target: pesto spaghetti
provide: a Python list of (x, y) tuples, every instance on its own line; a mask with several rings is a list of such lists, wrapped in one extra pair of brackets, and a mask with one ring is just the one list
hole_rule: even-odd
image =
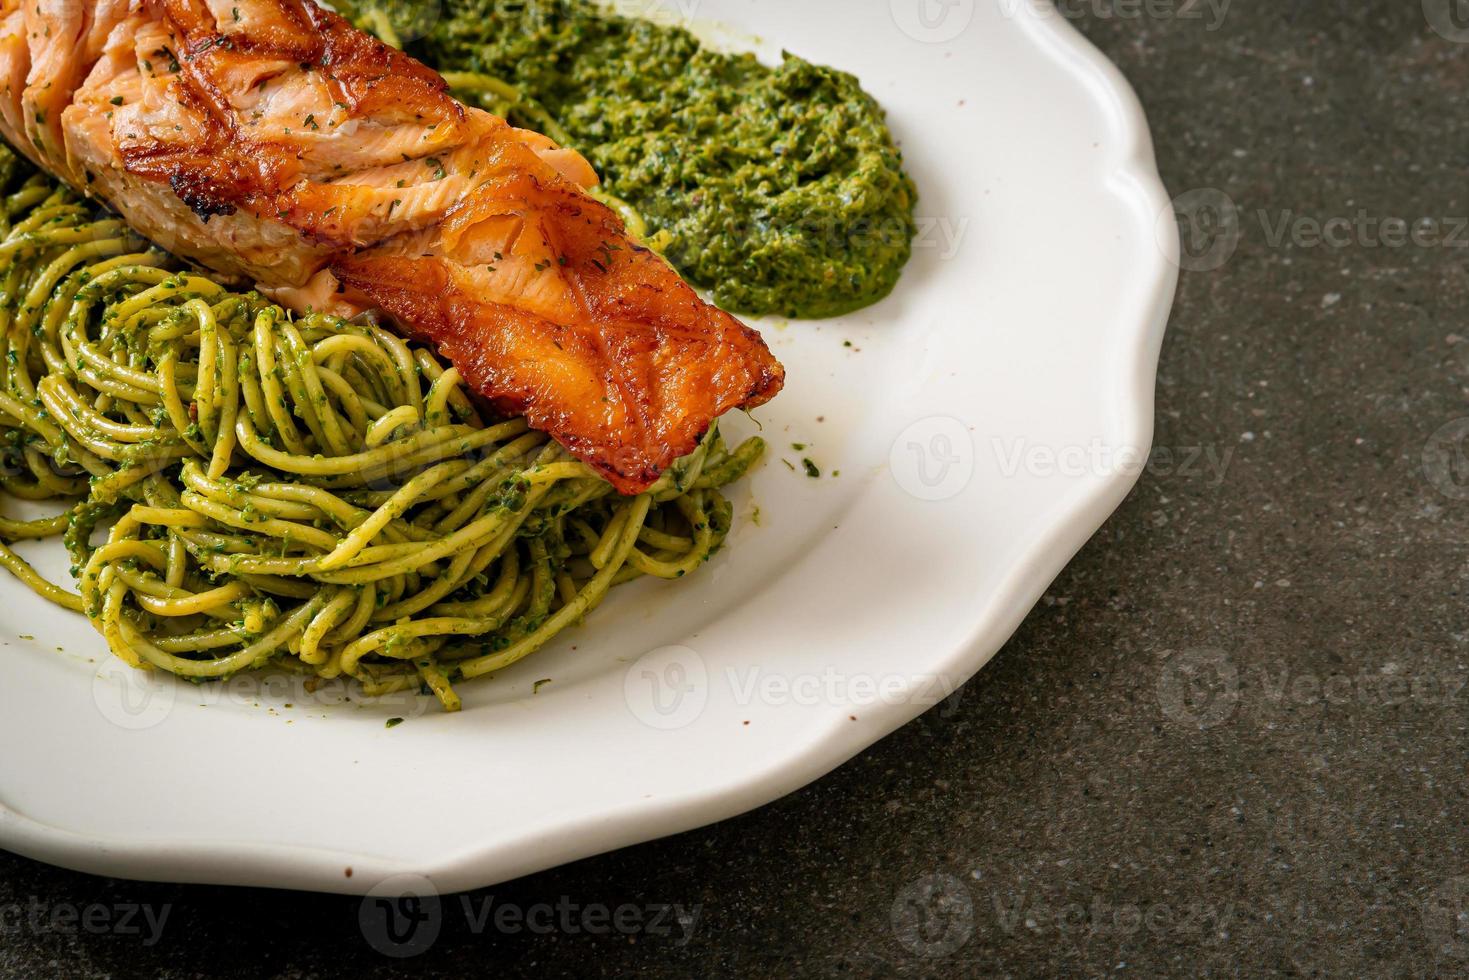
[[(724, 542), (733, 510), (718, 489), (741, 476), (764, 450), (758, 438), (730, 449), (713, 426), (699, 447), (640, 497), (621, 497), (599, 475), (520, 419), (493, 418), (470, 400), (456, 370), (373, 322), (289, 314), (254, 293), (238, 293), (186, 270), (50, 179), (26, 173), (0, 145), (0, 479), (4, 490), (26, 500), (68, 500), (62, 514), (32, 522), (0, 518), (0, 563), (46, 599), (86, 615), (122, 661), (204, 682), (264, 667), (358, 680), (369, 697), (410, 689), (430, 689), (449, 711), (460, 707), (453, 682), (494, 673), (529, 655), (594, 609), (613, 586), (645, 575), (674, 580), (697, 568)], [(16, 540), (61, 536), (72, 557), (77, 594), (48, 581), (7, 546)]]

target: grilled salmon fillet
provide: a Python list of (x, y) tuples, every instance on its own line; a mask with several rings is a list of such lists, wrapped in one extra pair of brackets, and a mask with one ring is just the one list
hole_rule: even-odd
[(134, 228), (175, 253), (228, 276), (247, 278), (288, 306), (345, 313), (381, 308), (406, 331), (437, 345), (473, 388), (504, 412), (523, 415), (627, 494), (647, 489), (670, 463), (691, 451), (713, 420), (730, 409), (760, 406), (781, 390), (785, 372), (755, 331), (700, 299), (665, 262), (630, 237), (617, 214), (586, 193), (598, 179), (581, 155), (450, 97), (441, 76), (309, 0), (0, 0), (0, 135), (40, 166), (119, 211)]

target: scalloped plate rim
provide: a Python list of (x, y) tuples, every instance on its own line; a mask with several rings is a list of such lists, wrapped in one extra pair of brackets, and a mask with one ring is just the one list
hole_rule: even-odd
[[(441, 894), (481, 887), (613, 849), (694, 829), (760, 807), (821, 777), (923, 712), (910, 704), (895, 704), (866, 716), (862, 725), (828, 724), (824, 732), (771, 764), (758, 777), (699, 792), (565, 822), (511, 839), (502, 838), (471, 851), (446, 855), (429, 867), (408, 867), (380, 856), (311, 846), (267, 845), (200, 838), (167, 842), (84, 835), (36, 821), (0, 803), (0, 847), (66, 868), (142, 880), (250, 885), (358, 894), (394, 875), (424, 876)], [(1041, 14), (1024, 1), (1013, 8), (1025, 30), (1054, 60), (1072, 60), (1096, 90), (1105, 94), (1123, 153), (1105, 181), (1109, 192), (1132, 203), (1139, 219), (1138, 235), (1154, 236), (1151, 217), (1172, 211), (1154, 159), (1150, 131), (1138, 99), (1118, 69), (1061, 16)], [(943, 664), (966, 680), (983, 667), (1015, 630), (1052, 581), (1130, 492), (1138, 475), (1117, 472), (1050, 529), (1043, 544), (1010, 570), (994, 601), (1007, 611), (993, 622), (978, 621), (967, 640), (951, 649)], [(1147, 274), (1146, 309), (1139, 310), (1131, 350), (1119, 352), (1125, 370), (1113, 383), (1126, 436), (1119, 445), (1151, 448), (1157, 360), (1178, 280), (1177, 240), (1165, 235), (1158, 243), (1157, 261)], [(343, 866), (355, 869), (352, 878), (343, 878)]]

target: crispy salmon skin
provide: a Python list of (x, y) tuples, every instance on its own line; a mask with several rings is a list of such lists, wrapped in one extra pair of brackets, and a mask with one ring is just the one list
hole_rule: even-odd
[(715, 418), (733, 409), (758, 407), (780, 391), (785, 373), (756, 331), (700, 299), (672, 268), (629, 236), (620, 218), (586, 192), (598, 179), (581, 155), (452, 98), (441, 76), (309, 0), (0, 0), (0, 135), (40, 166), (116, 209), (143, 235), (224, 275), (251, 279), (286, 305), (345, 313), (376, 307), (407, 331), (437, 345), (474, 389), (507, 413), (522, 414), (627, 494), (643, 491), (676, 459), (690, 452)]

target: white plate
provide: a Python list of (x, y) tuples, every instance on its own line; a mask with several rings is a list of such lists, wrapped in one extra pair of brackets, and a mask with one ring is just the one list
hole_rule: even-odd
[[(365, 705), (258, 679), (202, 688), (117, 667), (89, 626), (8, 582), (0, 615), (0, 846), (58, 864), (114, 876), (362, 892), (400, 875), (422, 875), (439, 891), (467, 889), (732, 816), (807, 784), (914, 717), (978, 670), (1010, 635), (1048, 584), (1130, 490), (1149, 444), (1156, 359), (1176, 280), (1177, 238), (1141, 111), (1123, 78), (1042, 0), (702, 0), (696, 13), (766, 45), (854, 71), (886, 106), (922, 195), (925, 236), (895, 296), (845, 321), (761, 325), (790, 372), (787, 391), (758, 415), (775, 453), (737, 498), (737, 529), (727, 549), (690, 580), (624, 588), (559, 645), (490, 680), (464, 685), (465, 711), (445, 716), (422, 700)], [(803, 455), (820, 465), (821, 480), (799, 473)]]

